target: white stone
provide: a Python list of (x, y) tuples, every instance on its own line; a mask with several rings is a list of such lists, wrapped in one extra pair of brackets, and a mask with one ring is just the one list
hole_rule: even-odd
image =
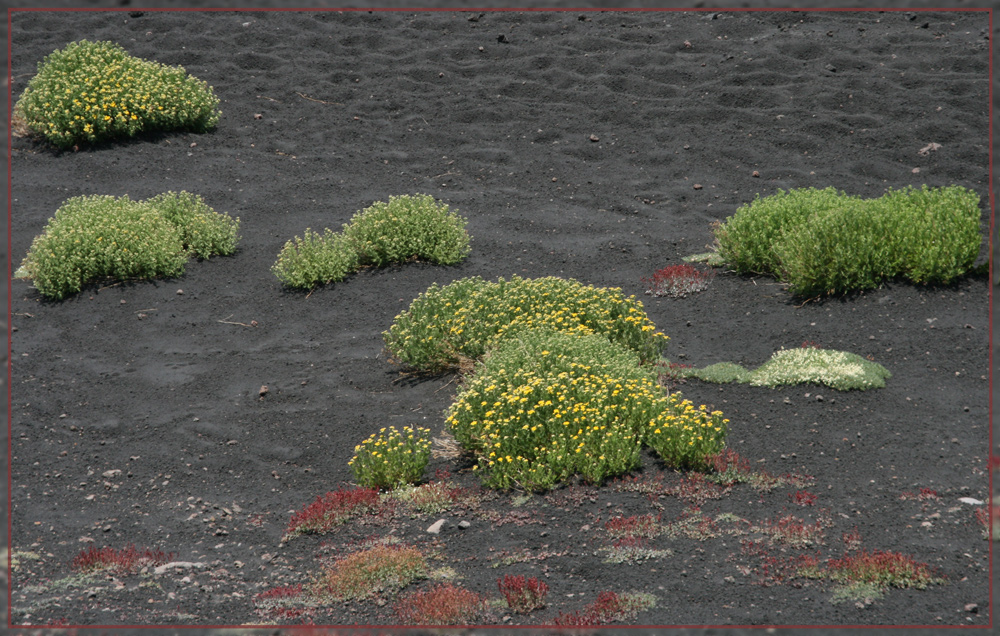
[(445, 522), (445, 519), (439, 519), (427, 529), (427, 532), (431, 534), (439, 534)]
[(968, 497), (963, 497), (959, 498), (960, 502), (972, 505), (983, 505), (985, 501), (978, 500), (974, 498)]

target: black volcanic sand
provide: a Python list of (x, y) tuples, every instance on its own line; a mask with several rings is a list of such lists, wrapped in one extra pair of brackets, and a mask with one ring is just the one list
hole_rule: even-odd
[[(422, 425), (440, 434), (457, 376), (415, 377), (387, 361), (381, 333), (427, 287), (469, 276), (562, 276), (643, 296), (643, 278), (712, 243), (711, 226), (754, 198), (781, 189), (831, 186), (869, 198), (909, 184), (961, 185), (981, 194), (984, 239), (988, 228), (988, 15), (984, 13), (553, 13), (15, 12), (11, 32), (15, 99), (45, 55), (77, 39), (114, 40), (136, 56), (182, 66), (216, 88), (224, 116), (211, 134), (174, 133), (74, 152), (57, 152), (30, 137), (13, 139), (13, 230), (11, 252), (15, 267), (64, 199), (86, 193), (147, 197), (184, 188), (243, 221), (240, 248), (234, 257), (191, 263), (179, 280), (95, 285), (62, 302), (47, 302), (23, 280), (13, 282), (12, 474), (13, 622), (23, 625), (240, 625), (274, 620), (254, 610), (254, 596), (275, 586), (302, 583), (365, 536), (393, 534), (435, 556), (430, 563), (468, 589), (498, 600), (497, 579), (508, 573), (538, 576), (550, 585), (549, 607), (524, 617), (495, 604), (482, 623), (544, 624), (593, 602), (601, 591), (653, 593), (658, 604), (628, 621), (640, 625), (987, 625), (989, 544), (964, 497), (987, 500), (988, 280), (972, 275), (944, 288), (892, 282), (877, 291), (804, 303), (771, 278), (720, 273), (707, 291), (682, 299), (642, 297), (649, 316), (671, 339), (668, 358), (698, 367), (725, 360), (757, 367), (775, 351), (808, 341), (873, 358), (893, 373), (885, 390), (840, 393), (821, 386), (763, 388), (690, 382), (679, 387), (687, 398), (722, 409), (731, 421), (728, 445), (762, 471), (812, 475), (815, 506), (796, 506), (793, 485), (762, 494), (746, 483), (701, 506), (707, 516), (729, 512), (753, 524), (792, 514), (809, 523), (828, 514), (832, 522), (819, 546), (767, 548), (774, 559), (843, 556), (843, 534), (857, 528), (865, 549), (899, 551), (935, 568), (947, 581), (924, 590), (895, 589), (870, 604), (832, 603), (832, 584), (801, 579), (761, 586), (762, 559), (740, 553), (740, 537), (656, 538), (649, 545), (673, 554), (630, 566), (604, 563), (605, 522), (618, 515), (662, 514), (662, 523), (678, 521), (688, 505), (684, 500), (578, 485), (525, 499), (517, 493), (484, 494), (481, 504), (423, 517), (402, 508), (385, 525), (351, 523), (326, 536), (304, 536), (280, 543), (292, 512), (352, 480), (347, 464), (355, 445), (382, 426)], [(337, 228), (374, 201), (412, 192), (430, 193), (467, 217), (474, 247), (467, 260), (451, 268), (419, 263), (366, 270), (309, 294), (285, 290), (269, 270), (284, 242), (307, 229)], [(199, 567), (78, 581), (69, 564), (82, 549), (130, 545), (167, 551)], [(310, 618), (318, 624), (393, 624), (395, 598), (320, 607)], [(460, 461), (435, 457), (427, 471), (450, 470), (455, 483), (473, 487), (476, 479)], [(682, 479), (647, 456), (641, 478)], [(939, 497), (921, 502), (900, 496), (932, 488)], [(446, 521), (440, 536), (425, 532), (439, 518)]]

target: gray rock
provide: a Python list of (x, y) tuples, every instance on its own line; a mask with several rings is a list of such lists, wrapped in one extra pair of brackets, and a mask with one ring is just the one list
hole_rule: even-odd
[(434, 534), (439, 534), (442, 528), (445, 523), (445, 519), (439, 519), (427, 529), (427, 533)]

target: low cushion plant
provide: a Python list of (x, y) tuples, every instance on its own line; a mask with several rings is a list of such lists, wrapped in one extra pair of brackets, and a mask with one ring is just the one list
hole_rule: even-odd
[(289, 287), (304, 289), (339, 281), (362, 266), (379, 266), (419, 259), (442, 265), (451, 265), (463, 260), (470, 251), (470, 240), (465, 228), (466, 221), (445, 204), (436, 202), (430, 195), (391, 196), (388, 202), (378, 202), (354, 215), (340, 233), (325, 228), (323, 235), (307, 229), (303, 238), (296, 237), (285, 244), (271, 272)]
[(707, 457), (722, 450), (728, 421), (721, 414), (664, 392), (649, 369), (640, 366), (639, 355), (602, 335), (558, 332), (550, 329), (523, 331), (516, 337), (502, 341), (478, 367), (446, 414), (446, 422), (455, 439), (474, 454), (485, 484), (497, 488), (547, 489), (578, 474), (594, 484), (637, 467), (643, 445), (653, 448), (668, 464), (678, 467), (702, 467)]
[(636, 353), (640, 362), (656, 361), (669, 340), (663, 333), (657, 332), (635, 296), (624, 297), (620, 289), (588, 286), (571, 279), (552, 277), (528, 280), (514, 275), (510, 280), (500, 279), (494, 283), (475, 277), (461, 279), (442, 287), (435, 284), (413, 301), (408, 309), (399, 315), (384, 336), (388, 349), (397, 360), (414, 368), (434, 371), (460, 365), (464, 359), (478, 359), (504, 339), (525, 330), (544, 328), (578, 334), (601, 334)]
[(764, 364), (752, 371), (734, 363), (722, 362), (699, 369), (683, 368), (677, 372), (684, 376), (697, 378), (709, 382), (723, 383), (736, 382), (759, 386), (775, 387), (784, 385), (807, 383), (822, 384), (841, 391), (883, 388), (891, 373), (883, 366), (852, 353), (811, 347), (779, 350)]
[(200, 197), (184, 192), (171, 192), (143, 201), (135, 201), (126, 196), (80, 196), (65, 201), (45, 227), (44, 232), (36, 238), (14, 277), (30, 279), (43, 296), (53, 299), (61, 299), (80, 290), (87, 283), (104, 278), (123, 280), (178, 276), (183, 273), (187, 259), (192, 255), (202, 258), (231, 254), (237, 249), (239, 220), (214, 212)]
[(859, 199), (830, 188), (793, 190), (757, 199), (715, 228), (720, 258), (739, 273), (766, 273), (788, 282), (793, 293), (806, 297), (875, 288), (885, 280), (900, 276), (916, 283), (946, 284), (969, 271), (979, 252), (981, 242), (979, 196), (974, 192), (958, 186), (930, 188), (926, 185), (919, 189), (911, 187), (890, 191), (876, 199)]
[(142, 132), (180, 130), (202, 132), (212, 129), (219, 121), (218, 99), (210, 86), (186, 73), (183, 67), (173, 67), (132, 57), (120, 46), (112, 42), (92, 42), (82, 39), (48, 55), (38, 66), (38, 72), (31, 80), (15, 106), (14, 115), (29, 129), (61, 148), (134, 136)]

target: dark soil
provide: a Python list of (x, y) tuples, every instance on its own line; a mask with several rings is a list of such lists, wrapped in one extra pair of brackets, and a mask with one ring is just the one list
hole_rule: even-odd
[[(778, 350), (809, 342), (870, 357), (893, 372), (885, 389), (843, 393), (815, 385), (772, 389), (691, 381), (676, 387), (698, 404), (713, 404), (730, 418), (729, 446), (761, 472), (812, 477), (764, 493), (745, 483), (698, 505), (707, 517), (731, 512), (743, 528), (792, 514), (806, 524), (829, 517), (822, 540), (802, 549), (776, 542), (764, 555), (741, 552), (741, 541), (765, 542), (762, 533), (651, 539), (649, 546), (672, 554), (630, 565), (606, 563), (609, 518), (652, 513), (670, 524), (691, 513), (692, 501), (580, 484), (543, 494), (489, 493), (440, 515), (420, 515), (400, 505), (396, 514), (281, 543), (292, 512), (352, 480), (347, 464), (355, 445), (382, 426), (418, 424), (439, 433), (460, 379), (454, 375), (415, 377), (387, 360), (381, 335), (427, 286), (469, 276), (562, 276), (643, 296), (642, 278), (711, 244), (711, 226), (757, 196), (789, 188), (833, 186), (866, 198), (908, 185), (962, 185), (981, 194), (984, 239), (989, 228), (989, 14), (956, 12), (552, 13), (15, 12), (11, 23), (13, 94), (17, 98), (45, 55), (77, 39), (116, 40), (133, 55), (181, 66), (213, 86), (224, 116), (211, 134), (176, 133), (65, 153), (26, 137), (12, 140), (12, 257), (15, 267), (65, 198), (86, 194), (129, 195), (137, 200), (182, 188), (243, 221), (238, 254), (195, 263), (177, 280), (96, 284), (62, 302), (48, 302), (22, 280), (12, 287), (12, 553), (12, 622), (24, 625), (246, 625), (281, 621), (255, 607), (255, 596), (276, 586), (303, 583), (364, 538), (392, 534), (424, 551), (457, 584), (497, 601), (497, 579), (509, 573), (540, 577), (550, 586), (549, 606), (524, 617), (494, 603), (483, 624), (536, 625), (582, 609), (604, 591), (650, 593), (657, 605), (624, 621), (636, 625), (989, 625), (989, 545), (967, 499), (988, 500), (988, 278), (971, 275), (943, 288), (891, 282), (876, 291), (804, 302), (771, 278), (720, 273), (707, 290), (682, 299), (642, 297), (651, 319), (670, 337), (669, 359), (698, 366), (726, 360), (756, 368)], [(308, 294), (285, 290), (269, 270), (284, 242), (307, 229), (337, 228), (374, 201), (412, 192), (430, 193), (467, 217), (474, 250), (453, 268), (417, 263), (364, 271)], [(845, 554), (843, 535), (857, 529), (867, 550), (900, 551), (934, 568), (946, 581), (923, 590), (893, 589), (875, 601), (833, 603), (834, 585), (793, 576), (780, 581), (765, 570), (807, 553), (822, 560)], [(83, 549), (131, 545), (172, 553), (192, 568), (80, 579), (69, 564)], [(326, 606), (287, 622), (393, 625), (395, 597)], [(454, 483), (475, 489), (475, 479), (463, 461), (437, 457), (426, 472), (449, 471)], [(637, 479), (678, 484), (685, 476), (648, 458)], [(798, 490), (817, 496), (811, 507), (795, 503)], [(907, 499), (923, 489), (935, 490), (936, 499)], [(439, 536), (425, 532), (438, 518), (446, 521)]]

